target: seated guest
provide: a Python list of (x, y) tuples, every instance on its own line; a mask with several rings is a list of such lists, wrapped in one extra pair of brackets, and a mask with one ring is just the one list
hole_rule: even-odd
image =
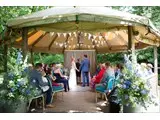
[(52, 68), (51, 66), (52, 72), (53, 77), (54, 76), (54, 72), (56, 68), (56, 63), (52, 63)]
[(96, 75), (100, 72), (100, 71), (102, 67), (102, 63), (100, 62), (97, 67), (96, 70), (95, 76)]
[(39, 91), (42, 91), (42, 93), (45, 93), (47, 97), (46, 98), (46, 107), (53, 107), (55, 106), (51, 105), (52, 99), (52, 89), (53, 88), (49, 87), (49, 83), (42, 77), (42, 73), (41, 73), (43, 69), (42, 70), (42, 66), (43, 68), (42, 63), (38, 63), (34, 66), (36, 67), (30, 72), (30, 76), (31, 84), (36, 87)]
[(148, 77), (149, 73), (148, 75), (147, 64), (145, 63), (141, 63), (140, 67), (141, 65), (141, 70), (142, 74), (141, 74), (143, 77), (144, 78)]
[(99, 89), (103, 91), (106, 90), (109, 92), (110, 92), (113, 87), (109, 85), (114, 85), (112, 84), (108, 84), (109, 80), (111, 79), (115, 79), (115, 74), (114, 69), (110, 67), (110, 63), (108, 62), (105, 63), (106, 67), (106, 70), (104, 74), (102, 79), (99, 84), (96, 84), (96, 88), (94, 89)]
[(60, 66), (58, 65), (56, 65), (56, 69), (54, 71), (54, 76), (56, 77), (56, 81), (55, 82), (59, 83), (63, 83), (65, 91), (66, 93), (68, 88), (68, 92), (70, 89), (69, 88), (68, 77), (62, 74), (60, 68)]
[(147, 65), (148, 74), (150, 75), (153, 74), (152, 68), (153, 70), (153, 65), (149, 63)]
[(115, 77), (119, 77), (117, 76), (123, 73), (122, 72), (123, 66), (121, 64), (117, 64), (115, 70)]
[(56, 78), (55, 76), (52, 76), (51, 69), (49, 67), (46, 74), (46, 76), (50, 81), (51, 79), (52, 86), (59, 86), (63, 87), (64, 86), (60, 83), (57, 83), (55, 82)]
[(114, 77), (115, 79), (115, 73), (113, 68), (111, 67), (109, 62), (107, 62), (105, 63), (106, 69), (101, 81), (100, 80), (100, 84), (103, 83), (107, 82), (106, 81), (106, 78), (109, 77)]
[(94, 75), (92, 79), (91, 80), (91, 86), (94, 90), (95, 87), (95, 84), (101, 83), (100, 82), (103, 76), (106, 69), (106, 68), (105, 64), (103, 64), (99, 67), (101, 67), (99, 72), (95, 77)]
[(49, 67), (45, 77), (47, 78), (53, 91), (61, 90), (65, 89), (64, 88), (62, 83), (57, 83), (55, 82), (56, 78), (55, 76), (52, 76), (51, 70)]
[(45, 73), (46, 73), (49, 67), (48, 64), (44, 64), (44, 65), (43, 69)]
[(120, 76), (122, 75), (122, 71), (123, 67), (121, 64), (117, 64), (115, 70), (115, 83), (116, 85), (119, 81)]

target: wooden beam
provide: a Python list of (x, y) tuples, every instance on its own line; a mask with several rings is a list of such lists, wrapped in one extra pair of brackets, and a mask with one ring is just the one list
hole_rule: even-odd
[(92, 42), (92, 43), (95, 47), (96, 54), (98, 52), (97, 47), (95, 43), (95, 41)]
[(56, 37), (54, 37), (49, 45), (48, 49), (49, 51), (51, 47), (55, 40), (57, 39), (58, 35), (57, 33), (55, 36)]
[[(156, 89), (156, 93), (158, 96), (158, 58), (157, 60), (158, 56), (157, 51), (157, 46), (154, 46), (154, 72), (156, 76), (156, 87), (155, 85)], [(153, 82), (154, 82), (154, 81), (153, 80)]]
[(33, 65), (34, 65), (33, 52), (32, 48), (30, 51), (30, 55), (31, 55), (30, 61), (32, 64)]
[(28, 28), (22, 28), (22, 48), (23, 60), (24, 60), (27, 54), (28, 48), (28, 35), (27, 37), (28, 33)]
[[(37, 31), (33, 31), (29, 34), (27, 34), (28, 38), (29, 38), (36, 33), (37, 33)], [(23, 39), (21, 38), (19, 41), (21, 41)]]
[(44, 37), (47, 33), (43, 34), (32, 44), (32, 48), (33, 47)]
[[(69, 39), (69, 34), (67, 34), (66, 37), (66, 39), (64, 43), (67, 43)], [(65, 46), (63, 49), (63, 54), (65, 50)]]
[(157, 56), (158, 58), (157, 51), (157, 46), (154, 46), (154, 73), (157, 74), (158, 74), (158, 63)]
[(4, 72), (7, 72), (7, 59), (8, 47), (7, 45), (4, 45)]
[(137, 62), (136, 58), (135, 49), (135, 45), (133, 37), (133, 27), (132, 26), (128, 26), (128, 50), (131, 50), (132, 58), (132, 62), (133, 64)]
[(132, 37), (133, 33), (132, 35), (133, 30), (132, 32), (132, 27), (130, 26), (128, 26), (128, 50), (131, 50), (132, 42)]

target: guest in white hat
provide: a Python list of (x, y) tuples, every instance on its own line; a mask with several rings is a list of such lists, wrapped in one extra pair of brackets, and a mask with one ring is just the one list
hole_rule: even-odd
[(148, 65), (147, 63), (147, 69), (149, 74), (153, 74), (152, 68), (153, 70), (153, 65), (149, 63)]

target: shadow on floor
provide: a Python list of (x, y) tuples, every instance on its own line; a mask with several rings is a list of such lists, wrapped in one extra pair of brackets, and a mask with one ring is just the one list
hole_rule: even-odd
[(43, 111), (41, 110), (43, 109), (32, 109), (32, 112), (30, 113), (108, 113), (108, 106), (105, 102), (104, 100), (97, 100), (100, 102), (96, 103), (95, 100), (95, 93), (91, 91), (89, 87), (87, 87), (75, 86), (77, 87), (68, 92), (64, 92), (63, 101), (62, 98), (61, 93), (58, 93), (56, 99), (54, 96), (53, 101), (53, 105), (55, 105), (55, 107), (53, 108), (48, 108)]

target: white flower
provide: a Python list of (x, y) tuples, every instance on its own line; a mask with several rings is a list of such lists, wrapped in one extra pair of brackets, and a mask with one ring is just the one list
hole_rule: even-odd
[(14, 97), (13, 93), (9, 93), (8, 96), (10, 97)]
[(3, 76), (2, 79), (0, 76), (0, 84), (2, 84), (4, 79), (3, 80)]
[(24, 78), (21, 78), (17, 79), (17, 81), (22, 81), (23, 79)]
[(9, 81), (9, 84), (13, 84), (14, 83), (11, 79), (11, 81)]

